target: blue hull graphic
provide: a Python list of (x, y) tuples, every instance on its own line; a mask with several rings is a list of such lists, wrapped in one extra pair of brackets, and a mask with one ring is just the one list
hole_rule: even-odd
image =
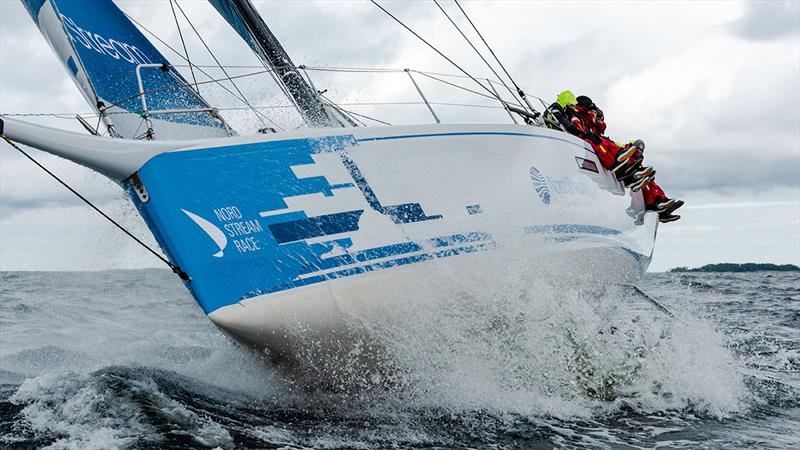
[[(644, 270), (651, 254), (655, 228), (644, 224), (640, 198), (626, 194), (606, 173), (593, 173), (576, 166), (575, 157), (597, 158), (578, 144), (549, 136), (512, 132), (410, 133), (422, 127), (408, 127), (407, 135), (398, 134), (404, 127), (394, 127), (385, 137), (348, 135), (253, 140), (239, 144), (166, 152), (154, 156), (139, 169), (138, 176), (150, 195), (144, 203), (129, 190), (146, 222), (169, 257), (193, 278), (187, 285), (207, 315), (227, 306), (305, 286), (416, 264), (507, 248), (510, 242), (527, 238), (531, 244), (554, 242), (589, 248), (607, 247), (618, 250)], [(630, 214), (639, 201), (639, 213)]]

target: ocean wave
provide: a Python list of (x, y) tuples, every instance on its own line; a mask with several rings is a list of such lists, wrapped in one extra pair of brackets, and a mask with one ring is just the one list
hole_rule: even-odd
[[(1, 330), (4, 348), (0, 358), (0, 446), (12, 448), (46, 447), (55, 448), (257, 448), (514, 447), (519, 446), (612, 447), (617, 445), (691, 447), (703, 442), (722, 447), (737, 442), (778, 442), (791, 447), (791, 437), (764, 441), (763, 430), (788, 433), (800, 400), (797, 336), (779, 323), (797, 307), (786, 301), (779, 315), (773, 315), (775, 297), (752, 300), (753, 285), (738, 285), (736, 296), (689, 287), (671, 274), (651, 278), (644, 287), (660, 298), (678, 316), (674, 319), (616, 287), (542, 283), (510, 277), (503, 289), (491, 291), (476, 286), (454, 291), (459, 295), (430, 299), (425, 310), (399, 305), (379, 317), (352, 316), (353, 323), (370, 330), (375, 339), (352, 348), (350, 361), (335, 361), (334, 380), (343, 384), (314, 382), (313, 376), (331, 372), (315, 351), (321, 343), (309, 340), (298, 373), (274, 368), (265, 356), (233, 343), (198, 314), (189, 313), (179, 291), (159, 294), (172, 300), (161, 303), (152, 286), (119, 298), (95, 287), (105, 281), (84, 275), (67, 289), (50, 285), (47, 291), (73, 292), (70, 297), (24, 297), (15, 301), (48, 306), (40, 315), (15, 310), (13, 303), (0, 306), (10, 325)], [(378, 370), (365, 369), (356, 361), (372, 345), (378, 345), (387, 357), (378, 361)], [(781, 297), (799, 293), (795, 283), (776, 276), (771, 283)], [(78, 321), (70, 298), (83, 297), (79, 312), (93, 311)], [(132, 300), (148, 305), (147, 311), (130, 307)], [(732, 280), (707, 280), (716, 287)], [(116, 280), (136, 274), (113, 274)], [(14, 282), (30, 284), (23, 276)]]

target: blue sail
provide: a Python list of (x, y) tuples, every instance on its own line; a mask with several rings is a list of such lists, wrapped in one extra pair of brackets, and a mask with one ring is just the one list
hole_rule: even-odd
[(227, 136), (233, 133), (203, 99), (192, 89), (181, 75), (111, 0), (21, 0), (24, 5), (88, 101), (101, 113), (106, 124), (112, 127), (117, 136), (128, 138), (178, 139)]

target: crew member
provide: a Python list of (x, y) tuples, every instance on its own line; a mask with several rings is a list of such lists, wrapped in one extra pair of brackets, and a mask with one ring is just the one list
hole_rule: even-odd
[(590, 143), (604, 168), (611, 170), (622, 183), (634, 191), (642, 190), (646, 209), (659, 212), (660, 222), (670, 222), (680, 219), (679, 215), (672, 213), (684, 204), (683, 200), (670, 199), (654, 180), (655, 170), (651, 167), (643, 167), (643, 159), (644, 143), (640, 140), (633, 141), (622, 146), (605, 136), (606, 126), (603, 113), (588, 96), (576, 96), (570, 91), (565, 91), (559, 94), (557, 101), (548, 109), (553, 118), (551, 126), (556, 123), (562, 128)]

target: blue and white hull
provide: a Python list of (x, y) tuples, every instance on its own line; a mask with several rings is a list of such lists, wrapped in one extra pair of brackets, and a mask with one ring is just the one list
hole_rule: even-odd
[(93, 165), (84, 152), (81, 158), (69, 156), (82, 146), (102, 147), (113, 140), (80, 136), (72, 147), (39, 145), (16, 121), (17, 136), (6, 121), (7, 136), (83, 163), (123, 182), (166, 255), (192, 277), (187, 286), (212, 321), (242, 341), (281, 357), (297, 351), (297, 333), (325, 338), (352, 331), (353, 316), (382, 313), (388, 305), (444, 296), (463, 278), (490, 284), (505, 266), (528, 267), (534, 276), (604, 281), (632, 281), (645, 271), (651, 258), (658, 222), (656, 214), (645, 212), (640, 194), (627, 191), (603, 168), (588, 145), (564, 133), (529, 126), (492, 124), (398, 126), (298, 131), (265, 136), (212, 139), (191, 142), (129, 143), (123, 157)]

